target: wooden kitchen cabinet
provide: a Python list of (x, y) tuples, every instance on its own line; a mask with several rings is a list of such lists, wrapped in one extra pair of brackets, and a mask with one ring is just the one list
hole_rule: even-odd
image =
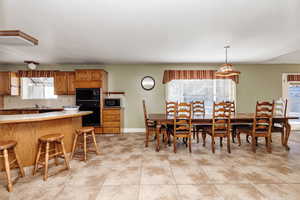
[(78, 88), (100, 88), (104, 89), (105, 86), (106, 88), (107, 72), (102, 69), (81, 69), (79, 70), (75, 70), (75, 87)]
[(123, 109), (121, 108), (103, 108), (103, 133), (108, 133), (119, 134), (122, 132), (123, 126), (123, 120), (124, 122), (123, 115)]
[(75, 95), (76, 90), (75, 87), (75, 72), (67, 72), (68, 76), (68, 94), (71, 95)]
[(5, 95), (18, 96), (20, 93), (20, 81), (19, 77), (18, 77), (16, 72), (0, 72), (0, 95)]
[(75, 72), (64, 72), (60, 71), (55, 73), (54, 82), (55, 94), (60, 95), (75, 95), (75, 88), (74, 84), (75, 78)]
[(54, 86), (55, 94), (58, 95), (66, 95), (68, 91), (67, 73), (68, 72), (56, 72), (54, 78)]

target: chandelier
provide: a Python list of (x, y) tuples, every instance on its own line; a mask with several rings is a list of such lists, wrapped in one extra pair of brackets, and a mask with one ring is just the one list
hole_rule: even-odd
[(228, 63), (227, 51), (230, 46), (228, 45), (224, 47), (225, 49), (226, 58), (225, 60), (225, 64), (224, 64), (219, 68), (215, 74), (216, 76), (221, 77), (226, 77), (230, 76), (239, 75), (240, 73), (240, 71), (234, 70), (233, 65)]

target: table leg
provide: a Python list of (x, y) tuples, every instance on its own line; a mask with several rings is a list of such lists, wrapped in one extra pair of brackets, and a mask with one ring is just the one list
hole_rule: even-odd
[(156, 128), (156, 136), (157, 142), (156, 147), (156, 151), (159, 152), (160, 148), (160, 138), (161, 128), (161, 124), (157, 123)]
[(288, 121), (287, 119), (285, 123), (284, 122), (285, 126), (285, 132), (284, 145), (286, 149), (286, 150), (290, 150), (290, 147), (288, 145), (289, 135), (290, 137), (291, 126), (289, 122)]

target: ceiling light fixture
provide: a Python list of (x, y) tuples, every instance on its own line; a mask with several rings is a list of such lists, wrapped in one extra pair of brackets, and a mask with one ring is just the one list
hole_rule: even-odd
[(38, 62), (32, 61), (24, 61), (24, 63), (26, 63), (28, 68), (31, 70), (35, 70), (39, 64)]
[(228, 63), (227, 51), (230, 46), (228, 45), (224, 47), (225, 49), (226, 58), (225, 59), (225, 64), (223, 64), (215, 74), (216, 76), (221, 77), (226, 77), (230, 76), (239, 75), (240, 73), (241, 72), (233, 69), (233, 65)]

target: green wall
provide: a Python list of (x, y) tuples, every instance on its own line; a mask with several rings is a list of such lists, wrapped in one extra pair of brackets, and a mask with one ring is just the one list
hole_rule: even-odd
[[(148, 107), (148, 113), (157, 113), (164, 112), (164, 105), (165, 89), (162, 83), (163, 71), (167, 69), (215, 69), (220, 65), (204, 64), (182, 65), (151, 65), (136, 64), (132, 65), (107, 65), (103, 66), (89, 65), (61, 65), (45, 66), (39, 67), (39, 69), (66, 70), (70, 71), (74, 69), (85, 68), (102, 68), (109, 72), (109, 91), (125, 91), (125, 128), (144, 128), (142, 107), (141, 103), (143, 98), (145, 99)], [(270, 65), (258, 65), (250, 64), (248, 65), (235, 65), (236, 69), (241, 71), (240, 82), (237, 86), (237, 108), (238, 112), (253, 112), (255, 108), (255, 104), (256, 100), (268, 99), (276, 99), (282, 96), (282, 73), (295, 72), (300, 72), (300, 65), (290, 65), (286, 64)], [(156, 83), (156, 87), (151, 91), (144, 91), (140, 85), (140, 80), (147, 75), (155, 77)], [(26, 68), (23, 66), (1, 66), (0, 70), (9, 70), (13, 71)]]

